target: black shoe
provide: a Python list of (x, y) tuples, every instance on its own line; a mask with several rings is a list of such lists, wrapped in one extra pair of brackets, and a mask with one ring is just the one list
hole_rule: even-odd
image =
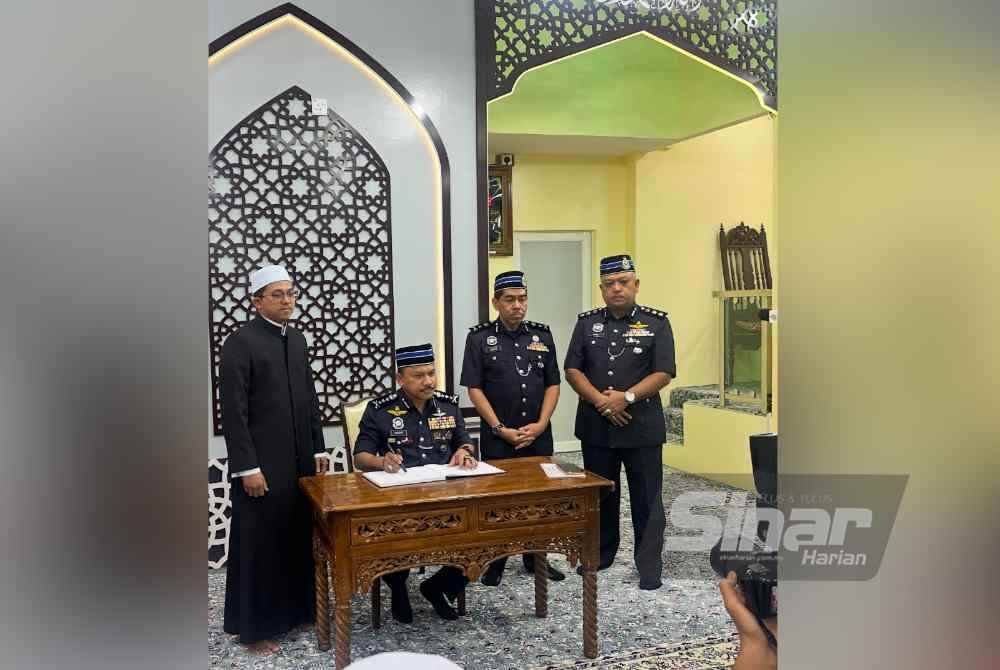
[(499, 561), (490, 564), (487, 569), (483, 574), (480, 580), (482, 584), (493, 587), (499, 586), (502, 580), (504, 564)]
[[(565, 579), (566, 575), (557, 569), (550, 563), (548, 565), (548, 579), (551, 581), (561, 581)], [(530, 574), (534, 574), (534, 560), (524, 560), (524, 569)]]
[(662, 585), (662, 581), (658, 578), (653, 578), (648, 580), (640, 577), (639, 586), (639, 590), (655, 590), (659, 589)]
[[(611, 567), (610, 563), (606, 565), (599, 565), (596, 571), (603, 571)], [(583, 568), (582, 564), (577, 567), (576, 571), (578, 575), (583, 576)]]
[(450, 606), (445, 598), (443, 591), (436, 590), (429, 584), (430, 580), (426, 580), (420, 584), (420, 592), (432, 605), (439, 617), (445, 620), (456, 620), (458, 617), (456, 610)]
[(398, 589), (392, 589), (391, 594), (391, 614), (393, 619), (401, 623), (408, 624), (412, 623), (413, 619), (413, 614), (407, 590), (405, 587)]

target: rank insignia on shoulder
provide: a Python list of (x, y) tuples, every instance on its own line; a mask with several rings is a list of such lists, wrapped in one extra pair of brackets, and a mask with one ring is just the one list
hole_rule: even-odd
[(469, 332), (478, 332), (493, 324), (492, 320), (487, 322), (484, 322), (471, 327)]
[(665, 319), (668, 317), (668, 313), (643, 305), (639, 305), (639, 310), (643, 312), (657, 317), (661, 319)]
[(583, 312), (578, 315), (578, 319), (587, 317), (599, 313), (603, 308), (596, 308), (591, 310)]
[(543, 323), (531, 321), (523, 321), (528, 327), (545, 332), (551, 332), (549, 326)]
[(391, 401), (397, 398), (397, 391), (392, 391), (376, 398), (370, 401), (370, 405), (374, 407), (375, 409), (379, 409)]
[(453, 404), (458, 405), (459, 399), (457, 395), (453, 395), (446, 393), (442, 391), (436, 390), (434, 394), (435, 397), (442, 400), (445, 400)]

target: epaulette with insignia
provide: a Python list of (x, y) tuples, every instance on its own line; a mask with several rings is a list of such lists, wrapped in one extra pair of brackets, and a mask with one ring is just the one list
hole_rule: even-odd
[(388, 403), (397, 398), (398, 392), (394, 390), (372, 400), (369, 404), (375, 409), (379, 409)]
[(597, 308), (578, 314), (578, 319), (593, 315), (598, 313), (604, 308)]
[(452, 395), (439, 390), (435, 390), (434, 395), (437, 399), (445, 400), (457, 406), (459, 402), (459, 397), (456, 395)]
[(667, 313), (644, 305), (639, 305), (638, 307), (640, 311), (657, 317), (662, 319), (666, 319), (669, 315)]
[(489, 326), (493, 325), (494, 321), (488, 321), (479, 324), (470, 328), (470, 332), (477, 332), (486, 328)]
[(537, 322), (525, 320), (524, 323), (529, 327), (542, 331), (547, 332), (551, 332), (549, 326), (545, 324)]

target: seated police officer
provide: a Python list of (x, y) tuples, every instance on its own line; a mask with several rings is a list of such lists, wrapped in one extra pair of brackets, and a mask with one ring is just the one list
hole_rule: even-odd
[[(396, 473), (399, 469), (434, 464), (446, 464), (475, 469), (477, 464), (456, 396), (437, 391), (433, 349), (430, 344), (397, 348), (396, 359), (398, 390), (375, 399), (368, 404), (360, 423), (360, 431), (354, 449), (354, 462), (357, 469), (366, 471), (379, 470)], [(468, 582), (458, 567), (444, 566), (420, 585), (420, 590), (441, 618), (453, 621), (458, 615), (447, 599), (454, 600)], [(383, 576), (392, 593), (391, 613), (394, 619), (403, 623), (411, 623), (413, 616), (406, 585), (409, 570), (403, 570)]]
[[(561, 378), (553, 339), (548, 325), (525, 320), (528, 306), (528, 293), (523, 272), (514, 270), (498, 274), (495, 279), (492, 303), (498, 314), (498, 319), (472, 327), (467, 338), (460, 383), (469, 389), (469, 396), (482, 420), (483, 429), (480, 433), (480, 451), (484, 460), (531, 456), (551, 456), (553, 452), (552, 430), (549, 422), (558, 402)], [(485, 585), (498, 586), (502, 577), (507, 558), (500, 558), (489, 565), (481, 580)], [(530, 573), (534, 573), (534, 554), (523, 554), (524, 569)], [(565, 579), (565, 575), (549, 564), (548, 577), (555, 581)]]

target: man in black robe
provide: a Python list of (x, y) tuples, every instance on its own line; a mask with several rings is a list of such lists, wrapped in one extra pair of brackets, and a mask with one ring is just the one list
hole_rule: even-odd
[(313, 563), (311, 549), (311, 518), (308, 504), (298, 487), (298, 478), (326, 472), (329, 466), (321, 428), (321, 419), (303, 334), (286, 324), (294, 311), (297, 293), (283, 266), (268, 266), (250, 274), (250, 290), (257, 316), (225, 340), (221, 362), (221, 391), (223, 427), (233, 482), (231, 489), (232, 508), (223, 630), (240, 636), (240, 641), (257, 654), (271, 654), (279, 648), (273, 638), (314, 619)]

